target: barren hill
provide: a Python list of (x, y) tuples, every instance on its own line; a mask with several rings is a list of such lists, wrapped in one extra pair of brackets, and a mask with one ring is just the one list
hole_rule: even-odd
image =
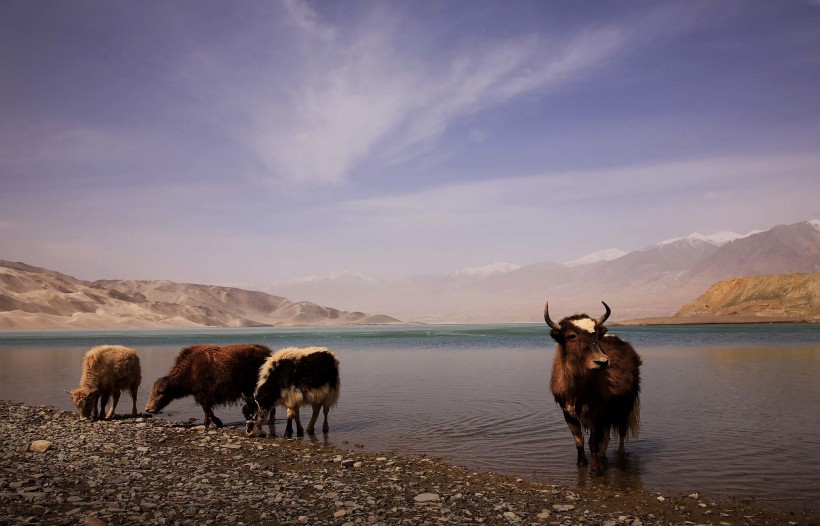
[(343, 311), (306, 302), (292, 302), (283, 297), (228, 287), (176, 283), (168, 281), (83, 281), (61, 273), (20, 263), (0, 261), (0, 329), (22, 330), (33, 329), (81, 329), (222, 326), (230, 327), (280, 325), (338, 325), (399, 323), (396, 319), (387, 316)]
[(790, 318), (803, 321), (820, 321), (820, 273), (795, 273), (757, 276), (725, 279), (715, 284), (699, 297), (679, 310), (676, 317), (711, 316), (725, 317), (742, 316), (753, 316), (761, 318)]

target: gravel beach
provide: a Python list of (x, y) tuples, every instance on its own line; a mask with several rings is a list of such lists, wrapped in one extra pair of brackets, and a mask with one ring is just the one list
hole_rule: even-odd
[(605, 488), (569, 488), (553, 486), (492, 473), (480, 473), (430, 458), (340, 449), (319, 439), (246, 438), (242, 429), (210, 430), (157, 418), (117, 418), (105, 422), (82, 420), (74, 413), (0, 400), (0, 524), (116, 525), (262, 524), (271, 525), (330, 524), (345, 526), (403, 524), (605, 525), (806, 525), (817, 524), (818, 514), (803, 510), (788, 512), (764, 509), (751, 502), (733, 499), (716, 502), (701, 494), (662, 495), (648, 492), (619, 493)]

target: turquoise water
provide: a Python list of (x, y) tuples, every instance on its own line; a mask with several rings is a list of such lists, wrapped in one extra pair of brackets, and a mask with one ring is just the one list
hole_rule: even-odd
[[(272, 347), (320, 345), (334, 349), (341, 362), (342, 398), (330, 415), (330, 442), (343, 448), (362, 443), (366, 449), (428, 454), (478, 469), (496, 471), (556, 484), (613, 486), (626, 490), (638, 488), (674, 494), (701, 492), (712, 498), (727, 495), (750, 497), (785, 509), (820, 508), (820, 426), (817, 407), (820, 395), (820, 326), (804, 324), (611, 327), (610, 332), (630, 341), (642, 357), (642, 436), (628, 445), (629, 458), (619, 462), (610, 451), (610, 463), (603, 478), (589, 479), (586, 469), (577, 469), (572, 438), (549, 392), (549, 376), (554, 350), (545, 325), (424, 325), (379, 327), (10, 332), (0, 333), (0, 398), (73, 410), (65, 390), (78, 384), (83, 353), (94, 344), (117, 343), (137, 348), (144, 369), (137, 407), (143, 408), (152, 382), (167, 372), (178, 349), (191, 344), (257, 342)], [(202, 412), (190, 399), (173, 402), (161, 417), (202, 422)], [(242, 425), (238, 407), (226, 407), (216, 412), (228, 425)], [(123, 413), (131, 404), (126, 394), (118, 409)]]

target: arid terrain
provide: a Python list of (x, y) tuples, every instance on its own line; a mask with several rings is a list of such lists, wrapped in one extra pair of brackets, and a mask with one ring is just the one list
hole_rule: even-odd
[(20, 263), (0, 261), (0, 329), (13, 330), (53, 329), (154, 328), (215, 326), (224, 327), (282, 326), (302, 325), (307, 326), (399, 323), (389, 316), (342, 311), (308, 302), (292, 302), (283, 297), (228, 287), (176, 283), (168, 281), (83, 281), (61, 273)]
[(726, 279), (715, 284), (693, 301), (683, 306), (674, 317), (647, 318), (624, 321), (621, 325), (723, 323), (765, 323), (804, 322), (815, 323), (820, 322), (820, 273), (795, 273), (797, 274), (769, 275)]

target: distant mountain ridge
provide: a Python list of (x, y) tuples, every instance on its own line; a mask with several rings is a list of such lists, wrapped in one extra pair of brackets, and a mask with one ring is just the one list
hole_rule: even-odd
[(184, 284), (165, 281), (102, 280), (93, 282), (83, 281), (58, 272), (21, 263), (0, 261), (0, 329), (73, 329), (221, 326), (225, 327), (315, 325), (379, 324), (400, 322), (388, 316), (343, 311), (307, 302), (292, 302), (283, 297), (235, 288), (206, 285)]
[(587, 261), (566, 263), (544, 262), (510, 268), (494, 267), (504, 272), (443, 274), (381, 281), (345, 274), (344, 282), (326, 278), (320, 283), (276, 283), (264, 289), (274, 293), (347, 308), (357, 307), (372, 312), (387, 312), (402, 319), (433, 323), (440, 322), (539, 322), (544, 301), (548, 300), (558, 316), (596, 309), (604, 299), (613, 307), (613, 319), (671, 316), (683, 305), (691, 301), (717, 281), (728, 278), (768, 274), (820, 272), (820, 220), (791, 224), (743, 235), (727, 232), (706, 236), (699, 234), (664, 241), (643, 249), (620, 255), (615, 251), (601, 251), (615, 257), (592, 257)]

